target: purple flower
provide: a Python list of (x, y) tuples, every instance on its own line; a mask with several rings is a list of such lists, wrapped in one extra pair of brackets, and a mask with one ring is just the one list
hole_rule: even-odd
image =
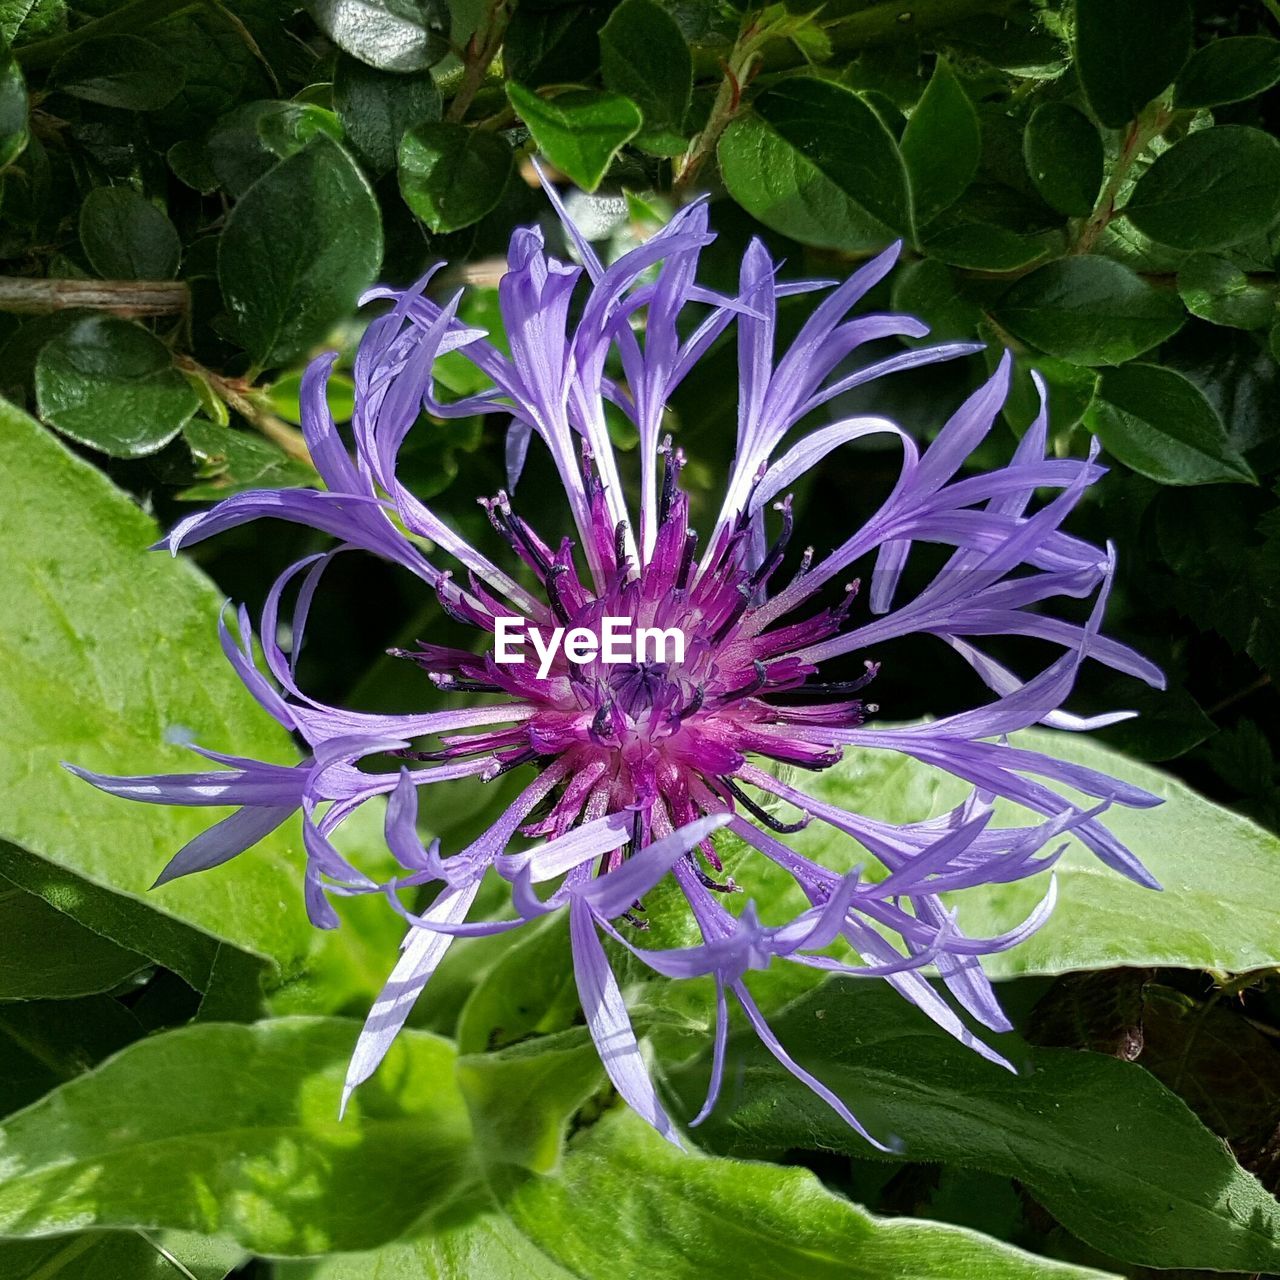
[[(417, 288), (371, 292), (392, 305), (369, 325), (355, 361), (354, 461), (328, 415), (324, 388), (334, 357), (315, 360), (303, 380), (303, 431), (328, 491), (245, 492), (181, 522), (166, 541), (171, 550), (263, 516), (295, 521), (333, 534), (339, 546), (286, 569), (264, 603), (258, 667), (248, 615), (238, 612), (238, 641), (222, 626), (225, 653), (264, 708), (310, 747), (294, 768), (202, 753), (229, 768), (176, 777), (85, 778), (113, 794), (159, 803), (240, 806), (175, 856), (160, 880), (226, 862), (301, 808), (307, 856), (306, 901), (315, 924), (337, 924), (329, 894), (382, 893), (409, 925), (403, 952), (356, 1045), (347, 1092), (372, 1074), (454, 937), (500, 933), (552, 911), (567, 911), (581, 1006), (609, 1076), (626, 1101), (664, 1135), (679, 1141), (650, 1080), (601, 934), (668, 978), (711, 977), (717, 994), (714, 1064), (705, 1117), (720, 1090), (731, 996), (768, 1049), (862, 1133), (843, 1103), (788, 1056), (743, 983), (746, 972), (782, 962), (882, 978), (960, 1041), (996, 1063), (1005, 1061), (966, 1028), (955, 1005), (993, 1031), (1008, 1029), (980, 958), (1018, 944), (1048, 916), (1054, 889), (1026, 922), (999, 938), (967, 937), (942, 893), (1039, 875), (1051, 867), (1069, 830), (1108, 866), (1148, 887), (1158, 885), (1101, 821), (1108, 805), (1152, 806), (1157, 797), (1101, 773), (1007, 744), (1007, 734), (1036, 723), (1084, 731), (1128, 714), (1082, 719), (1061, 710), (1085, 658), (1161, 685), (1156, 668), (1100, 631), (1115, 556), (1062, 530), (1065, 517), (1103, 471), (1095, 459), (1047, 457), (1044, 407), (1007, 465), (975, 475), (961, 469), (992, 428), (1009, 388), (1009, 356), (924, 448), (884, 417), (847, 417), (795, 434), (816, 410), (859, 383), (976, 351), (968, 344), (934, 346), (858, 363), (868, 342), (927, 332), (910, 316), (850, 312), (895, 263), (895, 246), (840, 284), (786, 283), (759, 241), (747, 248), (734, 297), (697, 286), (698, 254), (712, 240), (705, 205), (692, 204), (645, 244), (606, 267), (562, 213), (582, 266), (549, 257), (537, 229), (516, 230), (499, 295), (510, 355)], [(441, 691), (486, 695), (474, 708), (399, 717), (327, 707), (305, 694), (276, 638), (284, 593), (290, 592), (295, 655), (331, 557), (356, 549), (404, 566), (434, 591), (448, 615), (480, 632), (475, 651), (428, 642), (406, 654)], [(499, 555), (473, 547), (399, 481), (396, 456), (423, 410), (444, 418), (491, 412), (509, 417), (508, 466), (513, 489), (534, 436), (555, 464), (577, 536), (545, 541), (503, 491), (484, 501)], [(696, 533), (681, 478), (684, 453), (661, 435), (664, 405), (707, 348), (731, 327), (736, 330), (740, 392), (736, 451), (715, 523)], [(899, 480), (876, 514), (835, 550), (788, 559), (791, 484), (844, 442), (883, 435), (903, 454)], [(814, 800), (784, 780), (789, 768), (829, 769), (850, 745), (905, 754), (967, 782), (968, 799), (941, 817), (895, 825)], [(920, 726), (875, 728), (862, 695), (889, 640), (931, 634), (971, 666), (993, 693), (985, 705)], [(420, 790), (471, 774), (487, 780), (517, 768), (528, 776), (509, 808), (468, 847), (445, 854), (416, 835)], [(765, 924), (725, 871), (711, 837), (722, 827), (790, 875), (811, 905), (794, 919)], [(404, 874), (379, 885), (338, 854), (330, 836), (357, 806), (386, 794), (385, 836)], [(884, 868), (880, 878), (838, 874), (788, 847), (785, 837), (813, 820), (827, 825)], [(673, 951), (645, 947), (645, 896), (668, 879), (681, 890), (701, 941)], [(619, 623), (682, 639), (683, 655), (606, 662), (609, 628)], [(606, 424), (607, 401), (629, 417), (639, 436), (639, 506), (629, 506)], [(991, 634), (1044, 640), (1055, 656), (1024, 681), (978, 647)], [(451, 404), (436, 394), (435, 360), (460, 351), (488, 377), (489, 389)], [(943, 567), (914, 599), (898, 600), (902, 571), (920, 542), (948, 549)], [(778, 298), (826, 289), (790, 348), (777, 354)], [(486, 874), (509, 882), (512, 919), (468, 921), (468, 913)], [(1063, 621), (1042, 608), (1057, 597), (1094, 600), (1087, 622)], [(859, 678), (832, 682), (820, 674), (829, 659), (868, 654)], [(502, 634), (512, 626), (543, 646), (507, 661)], [(992, 825), (997, 796), (1023, 806), (1025, 826)], [(560, 629), (598, 642), (578, 651), (541, 644)], [(405, 905), (405, 889), (436, 886), (420, 914)], [(400, 770), (362, 771), (361, 761), (392, 756)], [(934, 965), (954, 1006), (924, 976)], [(822, 954), (843, 938), (848, 961)], [(851, 575), (870, 564), (869, 591)], [(1062, 788), (1097, 801), (1082, 808)]]

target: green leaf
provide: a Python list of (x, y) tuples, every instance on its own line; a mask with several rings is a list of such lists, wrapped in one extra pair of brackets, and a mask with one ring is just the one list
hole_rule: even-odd
[(123, 1004), (104, 995), (52, 1002), (34, 1001), (13, 1002), (0, 1007), (0, 1116), (8, 1115), (38, 1099), (52, 1089), (92, 1067), (142, 1035), (145, 1028)]
[(370, 186), (345, 151), (329, 137), (321, 135), (256, 181), (233, 208), (219, 243), (218, 280), (242, 342), (258, 366), (280, 364), (299, 356), (324, 338), (332, 326), (350, 313), (360, 292), (374, 280), (382, 259), (383, 243), (379, 208)]
[(320, 28), (338, 48), (372, 67), (388, 72), (411, 72), (423, 70), (437, 61), (448, 51), (448, 9), (434, 0), (308, 0), (307, 8)]
[(226, 665), (215, 632), (223, 595), (187, 563), (147, 550), (159, 534), (153, 522), (94, 467), (76, 457), (26, 415), (0, 402), (0, 591), (0, 598), (24, 601), (21, 609), (0, 610), (0, 649), (24, 656), (0, 672), (0, 836), (28, 852), (0, 858), (0, 872), (129, 948), (181, 969), (186, 936), (209, 946), (201, 964), (206, 975), (215, 938), (292, 970), (305, 956), (312, 934), (300, 901), (298, 836), (277, 835), (223, 869), (148, 894), (148, 887), (172, 854), (219, 815), (203, 810), (137, 805), (104, 795), (60, 768), (62, 760), (107, 773), (190, 772), (193, 756), (176, 742), (189, 740), (269, 761), (291, 762), (297, 757), (285, 733), (261, 710)]
[(916, 223), (922, 227), (960, 198), (976, 174), (982, 147), (981, 132), (977, 113), (965, 90), (944, 58), (939, 57), (925, 92), (909, 118), (900, 145), (910, 182)]
[(1092, 211), (1102, 182), (1104, 160), (1102, 142), (1097, 129), (1084, 113), (1064, 101), (1042, 103), (1031, 115), (1024, 136), (1024, 154), (1028, 172), (1040, 196), (1058, 212), (1071, 216), (1086, 216)]
[(368, 1253), (333, 1255), (322, 1259), (276, 1263), (275, 1280), (494, 1280), (583, 1280), (582, 1273), (570, 1273), (559, 1266), (522, 1234), (503, 1213), (495, 1209), (477, 1209), (460, 1220), (442, 1225), (438, 1231), (395, 1242)]
[(622, 0), (600, 32), (601, 65), (605, 86), (633, 101), (643, 113), (642, 146), (647, 136), (657, 134), (681, 135), (684, 119), (690, 105), (693, 81), (693, 59), (680, 27), (670, 13), (654, 0)]
[(1229, 441), (1221, 418), (1194, 384), (1178, 372), (1158, 365), (1137, 362), (1103, 372), (1097, 396), (1086, 416), (1087, 426), (1099, 437), (1106, 449), (1135, 471), (1161, 483), (1185, 485), (1232, 482), (1256, 483), (1255, 475)]
[(11, 164), (25, 149), (29, 138), (28, 115), (28, 99), (25, 81), (19, 63), (0, 39), (0, 171)]
[(470, 1109), (478, 1154), (487, 1165), (509, 1164), (544, 1173), (559, 1167), (563, 1140), (571, 1118), (607, 1081), (594, 1043), (586, 1028), (580, 1027), (552, 1036), (544, 1036), (493, 1052), (480, 1053), (458, 1059), (458, 1083)]
[(161, 1232), (154, 1236), (141, 1232), (88, 1232), (45, 1240), (21, 1242), (0, 1242), (0, 1272), (9, 1280), (212, 1280), (222, 1280), (245, 1260), (245, 1251), (233, 1243), (182, 1232)]
[(455, 1054), (448, 1042), (422, 1032), (402, 1031), (379, 1074), (360, 1089), (340, 1122), (337, 1112), (342, 1080), (359, 1025), (342, 1019), (278, 1019), (252, 1026), (196, 1024), (142, 1040), (0, 1126), (7, 1173), (0, 1191), (0, 1233), (20, 1239), (91, 1227), (187, 1230), (230, 1237), (251, 1251), (292, 1256), (371, 1247), (400, 1235), (425, 1213), (468, 1194), (469, 1129), (466, 1110), (453, 1080)]
[(344, 56), (339, 59), (333, 87), (334, 107), (340, 117), (348, 140), (358, 159), (377, 177), (394, 169), (401, 140), (407, 130), (417, 125), (440, 120), (441, 96), (428, 72), (410, 75), (381, 72), (351, 57)]
[(80, 320), (42, 347), (35, 366), (35, 389), (40, 416), (70, 438), (115, 457), (132, 458), (153, 454), (173, 438), (198, 407), (197, 397), (182, 375), (173, 368), (171, 352), (160, 341), (136, 323), (97, 314)]
[(79, 233), (81, 244), (90, 263), (100, 276), (109, 280), (162, 280), (176, 277), (181, 257), (181, 244), (176, 230), (164, 212), (129, 187), (99, 187), (91, 191), (82, 204), (79, 219)]
[(1129, 0), (1118, 6), (1106, 0), (1076, 0), (1076, 71), (1090, 106), (1100, 123), (1112, 128), (1123, 128), (1175, 79), (1190, 50), (1192, 29), (1190, 0)]
[[(1180, 782), (1082, 735), (1035, 730), (1013, 735), (1013, 744), (1086, 766), (1136, 784), (1163, 798), (1164, 803), (1146, 811), (1113, 806), (1102, 819), (1165, 887), (1162, 893), (1144, 889), (1104, 867), (1074, 839), (1055, 868), (1059, 892), (1055, 911), (1041, 930), (1013, 949), (983, 959), (984, 967), (994, 979), (1112, 967), (1179, 967), (1237, 973), (1280, 964), (1280, 939), (1275, 928), (1274, 904), (1280, 897), (1280, 837), (1201, 797)], [(916, 821), (945, 812), (963, 799), (965, 787), (937, 770), (886, 751), (851, 750), (839, 766), (803, 781), (804, 789), (824, 800), (894, 821)], [(1040, 900), (1046, 887), (1042, 879), (965, 891), (954, 896), (960, 927), (971, 936), (994, 936), (1026, 917)], [(787, 841), (803, 853), (837, 869), (851, 868), (866, 855), (815, 823)], [(1011, 824), (1026, 820), (1026, 810), (1000, 803), (996, 821)], [(737, 878), (751, 892), (750, 877), (745, 867)]]
[(343, 126), (336, 113), (313, 103), (295, 101), (283, 105), (283, 109), (264, 113), (257, 120), (258, 133), (263, 143), (272, 154), (281, 159), (287, 158), (302, 150), (313, 138), (323, 134), (339, 144), (344, 140)]
[(1006, 331), (1061, 359), (1088, 366), (1124, 363), (1164, 341), (1180, 328), (1186, 316), (1175, 294), (1154, 289), (1122, 264), (1094, 256), (1074, 256), (1046, 264), (1015, 283), (994, 307), (993, 317)]
[(1267, 232), (1280, 218), (1280, 204), (1275, 195), (1280, 186), (1280, 141), (1263, 131), (1243, 126), (1224, 125), (1191, 134), (1159, 156), (1139, 180), (1122, 212), (1138, 229), (1156, 241), (1183, 249), (1201, 249), (1228, 246)]
[(133, 35), (113, 35), (87, 40), (71, 49), (55, 64), (50, 73), (50, 83), (64, 94), (106, 106), (136, 111), (157, 110), (167, 105), (183, 87), (185, 75), (182, 65), (157, 45)]
[(911, 199), (906, 170), (895, 140), (871, 107), (858, 95), (831, 82), (795, 76), (768, 89), (755, 100), (752, 113), (733, 122), (720, 142), (718, 156), (725, 184), (736, 201), (767, 226), (807, 244), (853, 251), (882, 246), (912, 228)]
[(702, 1280), (712, 1258), (717, 1273), (747, 1280), (881, 1280), (893, 1275), (921, 1279), (980, 1275), (985, 1280), (1052, 1280), (1056, 1277), (1091, 1277), (1099, 1274), (1045, 1260), (960, 1228), (918, 1220), (877, 1218), (822, 1186), (808, 1170), (727, 1161), (678, 1152), (633, 1115), (616, 1112), (586, 1130), (568, 1152), (559, 1176), (513, 1175), (502, 1204), (508, 1215), (549, 1257), (575, 1275), (599, 1280), (618, 1275), (619, 1259), (643, 1258), (645, 1272), (672, 1280)]
[(1174, 106), (1180, 108), (1209, 108), (1246, 100), (1263, 92), (1280, 81), (1280, 41), (1263, 35), (1215, 38), (1194, 53), (1179, 75), (1174, 86)]
[(994, 224), (966, 220), (959, 209), (954, 208), (944, 213), (930, 229), (922, 244), (923, 251), (940, 262), (957, 267), (1002, 273), (1016, 271), (1061, 251), (1061, 237), (1058, 233), (1022, 234)]
[(1189, 258), (1178, 271), (1177, 282), (1178, 292), (1187, 308), (1192, 314), (1218, 325), (1249, 330), (1268, 327), (1276, 317), (1276, 293), (1275, 288), (1252, 284), (1244, 271), (1225, 258), (1199, 252)]
[(638, 133), (644, 122), (640, 109), (628, 98), (612, 92), (573, 88), (548, 100), (510, 80), (506, 87), (508, 97), (546, 159), (584, 190), (595, 191), (620, 148)]
[(406, 131), (399, 145), (399, 183), (402, 196), (412, 211), (436, 234), (459, 230), (480, 220), (497, 205), (514, 170), (514, 156), (508, 143), (498, 135), (452, 123), (421, 124)]
[(895, 310), (904, 311), (919, 318), (929, 325), (929, 334), (926, 338), (909, 340), (908, 344), (923, 346), (942, 341), (972, 340), (981, 316), (980, 307), (960, 292), (954, 273), (940, 261), (930, 258), (923, 258), (895, 270), (892, 279), (892, 304)]
[(0, 878), (0, 1000), (63, 999), (108, 991), (147, 965), (146, 959), (81, 926), (70, 917), (58, 912), (41, 898)]
[(64, 0), (0, 0), (0, 37), (11, 44), (20, 44), (36, 40), (41, 36), (57, 34), (66, 24), (66, 5)]
[[(901, 1158), (987, 1170), (1021, 1181), (1069, 1231), (1111, 1256), (1145, 1266), (1269, 1272), (1280, 1265), (1280, 1206), (1177, 1097), (1141, 1067), (1100, 1054), (1045, 1048), (1032, 1052), (1029, 1069), (1016, 1076), (964, 1049), (886, 986), (836, 980), (809, 994), (772, 1023), (777, 1034), (876, 1136), (893, 1135), (902, 1142)], [(825, 1103), (785, 1071), (749, 1032), (732, 1037), (725, 1078), (733, 1083), (701, 1132), (720, 1151), (747, 1156), (805, 1146), (878, 1157)], [(686, 1112), (696, 1111), (705, 1092), (706, 1062), (675, 1076)], [(1025, 1049), (1004, 1043), (1006, 1052), (1025, 1059)]]

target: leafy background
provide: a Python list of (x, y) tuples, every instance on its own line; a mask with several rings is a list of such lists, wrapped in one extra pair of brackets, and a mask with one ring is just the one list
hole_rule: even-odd
[[(0, 0), (0, 588), (0, 1275), (7, 1280), (219, 1280), (230, 1273), (283, 1280), (608, 1276), (983, 1277), (1280, 1273), (1280, 862), (1276, 675), (1280, 662), (1280, 385), (1276, 263), (1280, 245), (1280, 4), (1172, 0), (940, 0), (753, 7), (709, 0), (315, 0), (304, 10), (278, 0)], [(73, 782), (59, 760), (112, 770), (181, 768), (184, 740), (285, 761), (293, 752), (223, 668), (213, 629), (223, 596), (259, 600), (275, 568), (315, 548), (303, 530), (244, 529), (176, 564), (144, 548), (190, 506), (252, 486), (314, 482), (296, 424), (299, 371), (326, 345), (344, 353), (330, 392), (338, 419), (349, 417), (357, 293), (376, 279), (406, 284), (443, 258), (433, 291), (470, 285), (466, 316), (496, 333), (495, 286), (510, 228), (549, 217), (528, 162), (541, 151), (589, 235), (616, 253), (649, 234), (681, 200), (709, 191), (719, 239), (706, 256), (707, 283), (730, 289), (740, 249), (760, 234), (792, 272), (835, 277), (897, 238), (905, 263), (868, 304), (915, 311), (942, 337), (984, 340), (989, 351), (833, 405), (886, 412), (927, 436), (1006, 345), (1016, 353), (1016, 389), (985, 460), (1007, 456), (1034, 413), (1031, 370), (1050, 385), (1053, 448), (1078, 454), (1096, 433), (1111, 469), (1077, 517), (1080, 532), (1118, 543), (1121, 571), (1111, 624), (1170, 673), (1164, 694), (1092, 672), (1080, 687), (1081, 709), (1134, 705), (1144, 716), (1088, 741), (1050, 744), (1162, 791), (1165, 807), (1114, 821), (1168, 888), (1156, 898), (1068, 854), (1057, 915), (1031, 944), (999, 958), (1002, 994), (1019, 1028), (1002, 1050), (1032, 1069), (1015, 1079), (966, 1054), (882, 989), (755, 975), (788, 1044), (869, 1122), (904, 1139), (900, 1158), (878, 1158), (748, 1041), (735, 1043), (722, 1107), (682, 1156), (617, 1108), (575, 1014), (564, 939), (552, 923), (515, 942), (458, 943), (395, 1052), (339, 1125), (336, 1092), (358, 1022), (395, 956), (397, 929), (374, 904), (352, 903), (337, 934), (309, 932), (295, 891), (299, 841), (285, 832), (228, 868), (147, 894), (154, 873), (203, 816), (119, 805)], [(420, 681), (384, 654), (443, 621), (393, 570), (339, 565), (303, 662), (316, 694), (376, 709), (426, 705)], [(415, 490), (482, 535), (475, 499), (503, 483), (500, 423), (421, 420), (405, 454)], [(632, 1001), (665, 1066), (664, 1088), (680, 1115), (696, 1110), (705, 1073), (706, 992), (640, 984)], [(670, 408), (702, 503), (732, 449), (733, 351), (716, 349)], [(896, 465), (889, 454), (847, 452), (796, 494), (805, 540), (827, 546), (878, 500)], [(945, 786), (910, 763), (856, 758), (813, 785), (888, 816), (917, 818), (948, 803)], [(979, 691), (910, 644), (887, 656), (876, 695), (892, 719), (947, 712)], [(429, 822), (446, 843), (464, 839), (502, 799), (499, 789), (461, 783)], [(1024, 908), (1017, 885), (965, 897), (962, 921), (993, 930)], [(536, 458), (519, 500), (544, 527), (561, 518)], [(752, 865), (740, 873), (765, 911), (783, 909), (782, 889)], [(346, 837), (363, 856), (378, 857), (374, 814)], [(473, 388), (460, 361), (440, 370), (456, 394)]]

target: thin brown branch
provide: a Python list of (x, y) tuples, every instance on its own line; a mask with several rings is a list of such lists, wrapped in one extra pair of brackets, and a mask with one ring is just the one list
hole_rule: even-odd
[(174, 362), (178, 368), (203, 380), (214, 394), (292, 459), (314, 467), (314, 463), (300, 431), (276, 415), (268, 408), (262, 393), (243, 379), (231, 378), (215, 373), (188, 356), (177, 355)]
[(86, 309), (104, 311), (126, 318), (185, 314), (189, 307), (190, 297), (187, 283), (180, 281), (101, 281), (85, 279), (65, 279), (0, 277), (0, 312), (27, 315), (42, 315), (70, 309)]
[(463, 59), (464, 65), (459, 87), (445, 115), (446, 121), (459, 122), (463, 120), (502, 45), (511, 10), (509, 0), (489, 0), (479, 24), (466, 45)]

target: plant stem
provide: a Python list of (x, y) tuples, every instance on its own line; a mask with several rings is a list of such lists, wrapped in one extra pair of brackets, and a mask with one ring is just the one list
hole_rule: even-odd
[(0, 277), (0, 312), (24, 315), (37, 315), (78, 308), (106, 311), (125, 318), (186, 314), (190, 298), (187, 283), (180, 281), (100, 281), (84, 279), (61, 279)]
[(762, 45), (770, 38), (770, 33), (762, 32), (757, 23), (749, 19), (742, 27), (728, 59), (722, 63), (723, 75), (705, 127), (691, 142), (679, 164), (673, 180), (673, 190), (677, 192), (688, 189), (709, 157), (714, 154), (721, 138), (741, 107), (743, 90), (759, 69)]
[(277, 416), (267, 407), (262, 393), (243, 379), (229, 378), (209, 370), (191, 357), (179, 355), (175, 357), (175, 364), (180, 370), (198, 377), (208, 384), (213, 393), (263, 435), (283, 450), (291, 459), (315, 467), (301, 432)]
[(191, 0), (131, 0), (131, 2), (68, 33), (36, 42), (14, 50), (14, 56), (25, 69), (36, 69), (50, 66), (71, 49), (88, 40), (107, 35), (130, 33), (143, 29), (184, 9), (199, 7)]
[(1153, 139), (1169, 125), (1174, 113), (1161, 102), (1149, 107), (1129, 125), (1108, 179), (1072, 250), (1076, 255), (1091, 252), (1116, 213), (1116, 204), (1132, 166)]
[(462, 120), (483, 83), (489, 68), (501, 47), (510, 14), (509, 0), (489, 0), (480, 22), (466, 45), (463, 71), (459, 87), (445, 116), (446, 121), (457, 122)]

